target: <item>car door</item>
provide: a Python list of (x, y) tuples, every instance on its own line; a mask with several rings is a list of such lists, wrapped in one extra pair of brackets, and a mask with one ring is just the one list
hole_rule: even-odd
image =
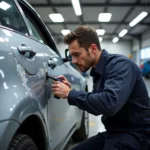
[[(33, 33), (25, 18), (25, 17), (17, 1), (8, 0), (4, 0), (8, 7), (7, 10), (3, 9), (0, 10), (1, 19), (2, 31), (6, 40), (12, 51), (16, 60), (17, 64), (17, 71), (21, 73), (22, 82), (23, 84), (27, 89), (31, 95), (32, 97), (33, 105), (39, 108), (41, 107), (40, 103), (45, 104), (46, 104), (46, 89), (45, 91), (46, 86), (45, 82), (46, 78), (45, 63), (45, 56), (44, 58), (45, 49), (43, 49), (43, 39), (38, 32), (36, 32), (37, 36), (37, 37), (33, 36)], [(19, 97), (19, 92), (18, 95)]]
[[(45, 91), (47, 92), (47, 96), (45, 102), (47, 99), (47, 104), (43, 103), (42, 105), (42, 101), (38, 102), (40, 103), (40, 108), (42, 112), (46, 119), (50, 139), (51, 143), (51, 147), (52, 149), (57, 147), (68, 135), (75, 125), (76, 122), (75, 117), (75, 109), (73, 106), (69, 106), (67, 100), (59, 99), (55, 98), (53, 94), (52, 93), (51, 87), (52, 81), (51, 79), (46, 79), (46, 87)], [(71, 76), (72, 81), (70, 82), (74, 83), (73, 87), (78, 85), (73, 82), (72, 82), (74, 77), (73, 72), (71, 74), (70, 71), (71, 71), (68, 66), (63, 61), (58, 51), (52, 38), (46, 29), (44, 25), (39, 17), (36, 13), (36, 12), (31, 9), (30, 9), (29, 5), (28, 5), (22, 1), (20, 1), (20, 4), (22, 8), (33, 35), (35, 37), (41, 42), (39, 47), (42, 52), (40, 54), (44, 54), (45, 64), (45, 70), (49, 75), (54, 76), (64, 75), (65, 76), (69, 79)], [(39, 34), (41, 38), (39, 38)]]
[[(76, 120), (75, 113), (76, 113), (75, 109), (77, 109), (73, 106), (69, 106), (68, 101), (65, 99), (58, 99), (53, 96), (53, 97), (48, 96), (49, 100), (48, 101), (48, 118), (49, 128), (52, 138), (52, 148), (56, 148), (56, 147), (60, 142), (64, 142), (64, 141), (75, 128)], [(68, 80), (68, 81), (72, 83), (72, 88), (80, 89), (79, 88), (79, 84), (76, 84), (74, 75), (72, 71), (69, 66), (68, 66), (64, 63), (63, 62), (60, 57), (57, 56), (59, 55), (53, 54), (52, 56), (50, 51), (47, 51), (46, 56), (48, 63), (49, 67), (54, 60), (57, 62), (55, 66), (51, 68), (50, 66), (48, 69), (48, 71), (50, 75), (56, 77), (60, 75), (64, 75)], [(51, 92), (51, 84), (48, 84), (47, 88), (49, 92), (50, 90)], [(49, 60), (50, 56), (51, 54), (51, 60)]]

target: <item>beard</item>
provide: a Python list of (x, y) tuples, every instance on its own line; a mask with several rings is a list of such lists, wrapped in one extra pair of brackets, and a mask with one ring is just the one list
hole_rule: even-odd
[(78, 63), (77, 67), (79, 71), (84, 72), (88, 71), (91, 67), (91, 65), (90, 64), (80, 65)]
[(85, 72), (89, 69), (87, 68), (86, 68), (83, 66), (79, 67), (78, 66), (78, 70), (81, 72)]
[(76, 65), (79, 71), (81, 72), (85, 72), (89, 70), (92, 66), (93, 62), (93, 60), (90, 54), (90, 52), (87, 52), (87, 57), (84, 61), (84, 64), (79, 64), (77, 63)]

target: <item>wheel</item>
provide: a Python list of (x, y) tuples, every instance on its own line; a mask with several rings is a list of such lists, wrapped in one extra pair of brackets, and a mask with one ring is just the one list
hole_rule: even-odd
[(81, 122), (81, 125), (79, 129), (73, 134), (72, 138), (75, 142), (79, 142), (83, 141), (88, 138), (89, 132), (89, 114), (88, 113), (84, 111), (83, 114)]
[(8, 150), (37, 150), (37, 148), (33, 141), (29, 136), (23, 134), (19, 134), (15, 136), (12, 140), (9, 146)]

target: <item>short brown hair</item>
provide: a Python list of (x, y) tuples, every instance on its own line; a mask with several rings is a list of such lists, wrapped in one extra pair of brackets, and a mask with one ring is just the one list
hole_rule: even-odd
[(94, 45), (95, 43), (100, 51), (101, 49), (99, 39), (97, 34), (94, 28), (87, 26), (80, 26), (73, 31), (68, 34), (64, 37), (64, 43), (69, 44), (75, 40), (77, 40), (80, 46), (86, 49), (87, 50), (90, 46), (90, 45), (94, 43)]

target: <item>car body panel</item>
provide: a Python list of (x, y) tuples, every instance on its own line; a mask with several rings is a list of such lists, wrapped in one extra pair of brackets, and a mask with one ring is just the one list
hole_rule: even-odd
[(8, 149), (8, 145), (9, 145), (12, 139), (14, 134), (15, 134), (15, 132), (20, 125), (19, 123), (13, 120), (7, 120), (3, 121), (0, 121), (0, 136), (1, 134), (0, 139), (0, 143), (3, 143), (1, 144), (0, 145), (0, 149), (2, 150), (6, 150)]
[[(47, 73), (55, 77), (60, 75), (64, 75), (72, 85), (72, 88), (79, 90), (85, 90), (86, 85), (86, 81), (78, 71), (77, 71), (67, 63), (64, 63), (51, 36), (41, 21), (39, 22), (43, 28), (43, 35), (45, 32), (47, 40), (51, 45), (49, 46), (39, 42), (29, 35), (25, 35), (21, 33), (6, 27), (0, 25), (0, 73), (1, 79), (0, 90), (1, 94), (0, 107), (0, 120), (1, 122), (5, 120), (10, 121), (15, 121), (19, 124), (11, 126), (6, 125), (14, 131), (9, 133), (12, 135), (3, 135), (5, 140), (9, 136), (7, 143), (6, 141), (7, 148), (11, 138), (12, 138), (19, 127), (29, 116), (35, 115), (40, 118), (41, 122), (42, 122), (47, 140), (47, 148), (52, 150), (55, 149), (61, 149), (65, 144), (73, 133), (76, 130), (80, 127), (82, 115), (83, 111), (74, 106), (69, 106), (67, 100), (60, 99), (56, 99), (53, 94), (51, 88), (52, 80), (47, 78)], [(31, 7), (24, 1), (19, 1), (15, 0), (16, 7), (17, 7), (21, 14), (25, 24), (27, 27), (29, 34), (32, 34), (30, 26), (25, 16), (24, 11), (24, 7)], [(28, 53), (21, 54), (19, 51), (20, 46), (24, 46), (29, 47), (36, 52), (36, 55), (32, 57), (29, 57)], [(51, 66), (48, 62), (51, 60), (55, 60), (55, 67)], [(39, 17), (33, 9), (34, 8), (28, 8), (34, 11), (33, 15), (33, 19)], [(6, 147), (3, 147), (3, 150), (6, 150)], [(1, 140), (0, 142), (0, 146), (2, 146)], [(6, 129), (10, 130), (11, 129), (5, 128)], [(1, 135), (0, 139), (2, 139)]]

